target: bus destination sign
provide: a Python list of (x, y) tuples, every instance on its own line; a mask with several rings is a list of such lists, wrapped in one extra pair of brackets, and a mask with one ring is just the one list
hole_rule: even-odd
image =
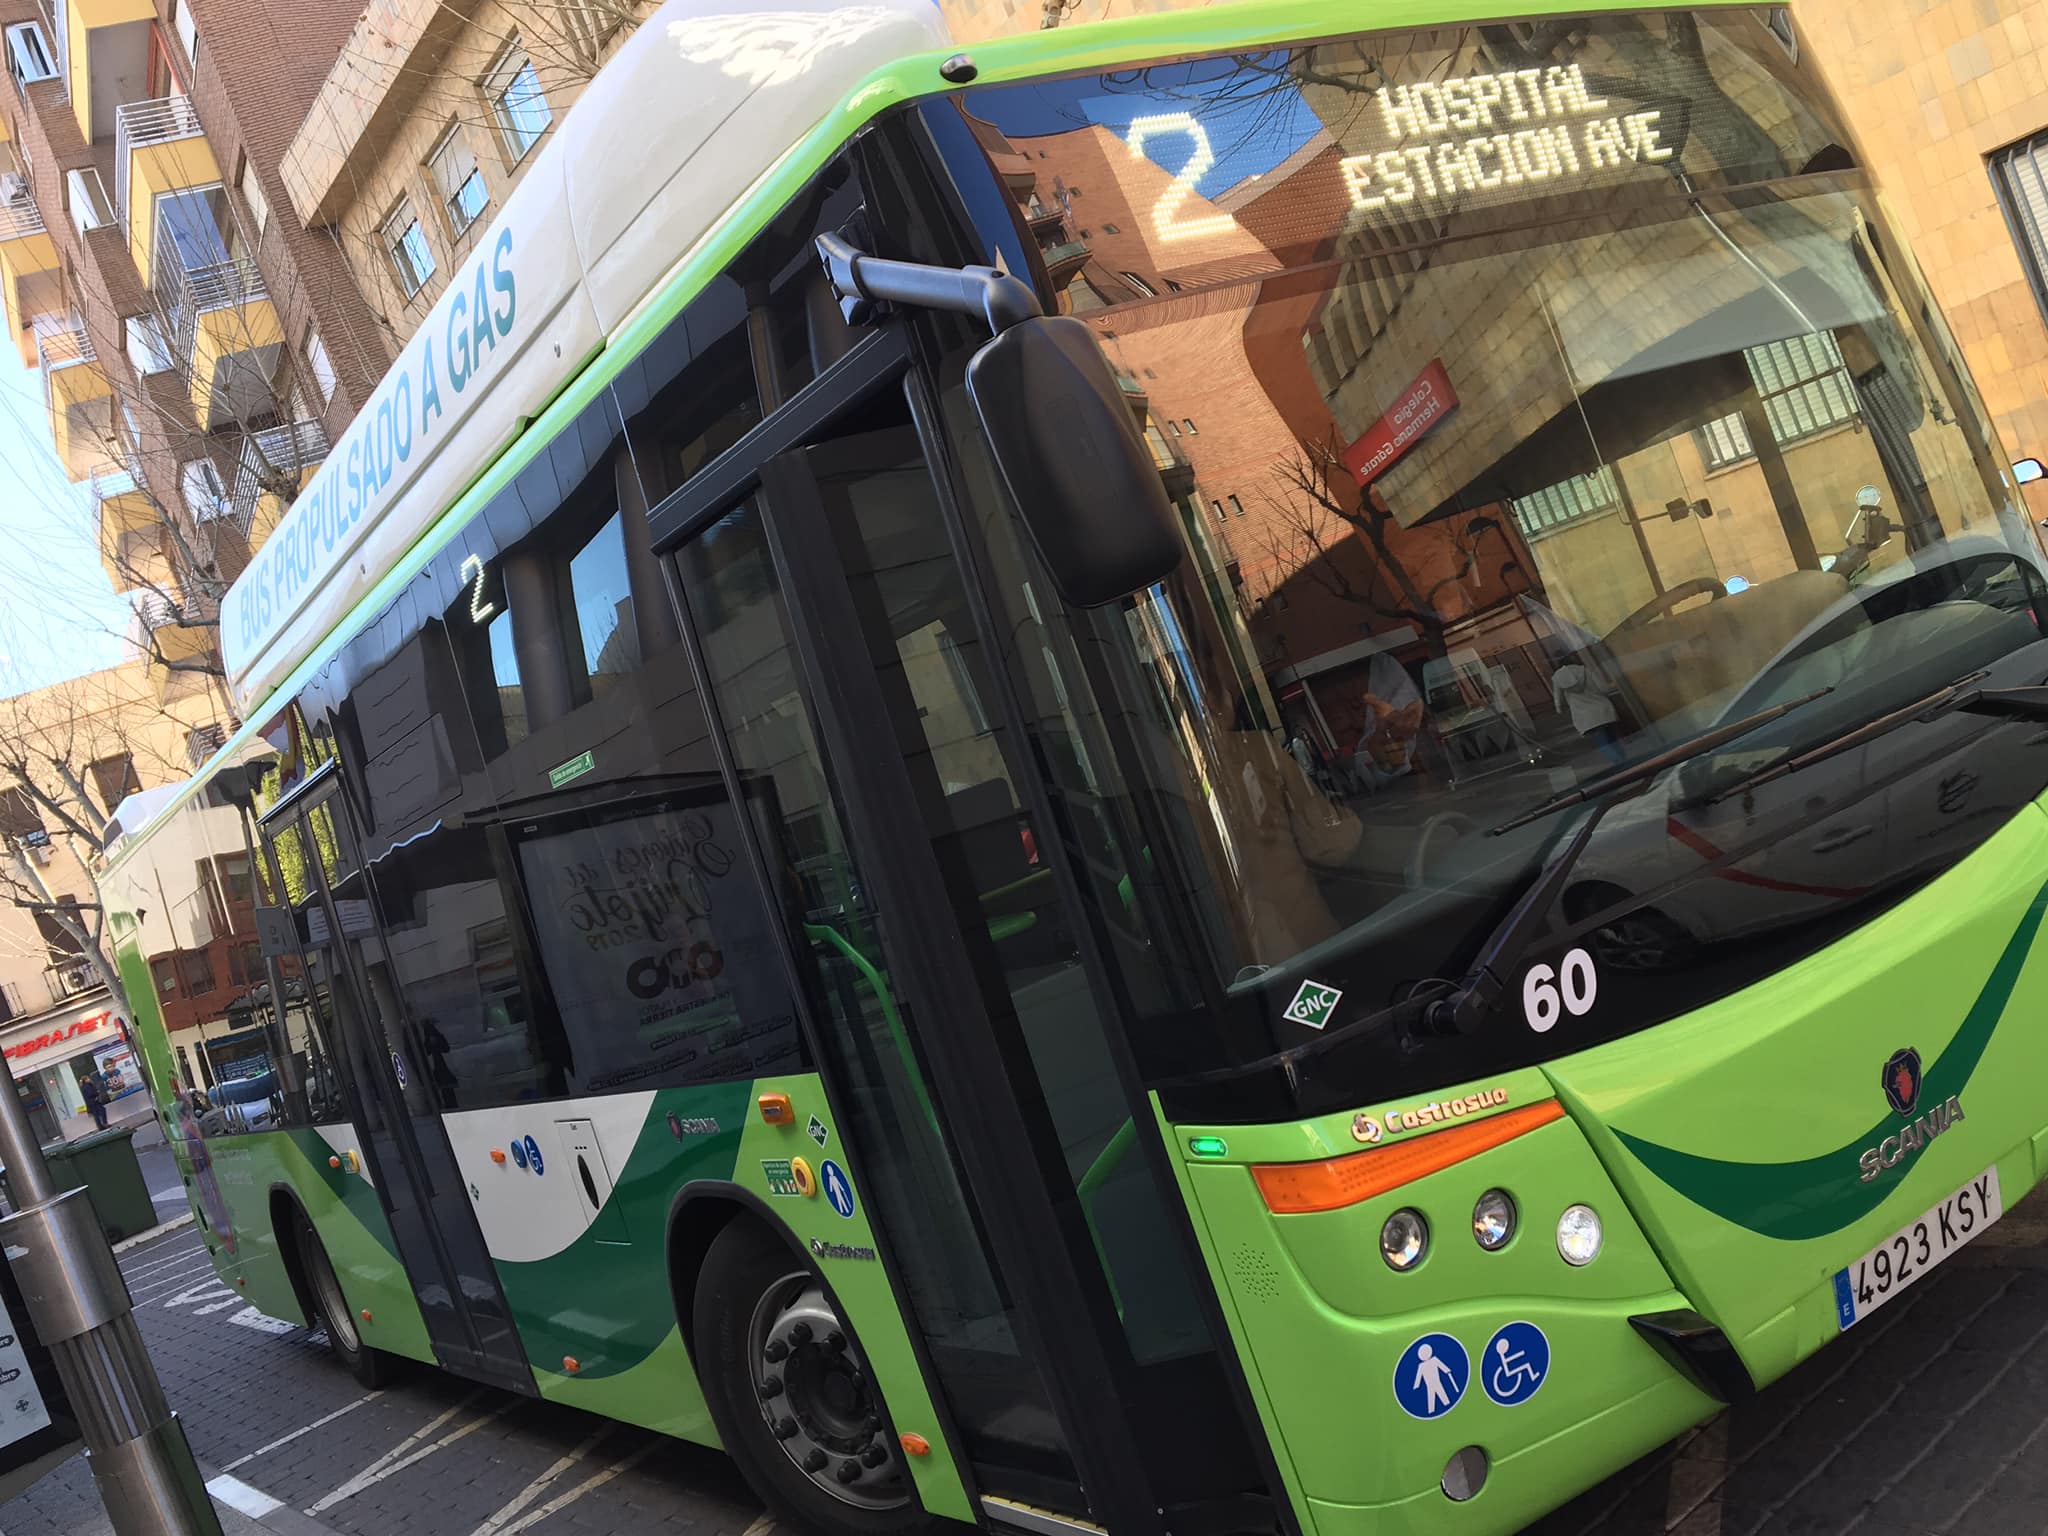
[(1344, 158), (1338, 164), (1353, 206), (1364, 213), (1411, 204), (1435, 205), (1468, 193), (1558, 183), (1561, 189), (1586, 182), (1605, 170), (1672, 159), (1673, 150), (1662, 141), (1660, 111), (1617, 112), (1608, 100), (1592, 96), (1578, 64), (1464, 76), (1443, 81), (1388, 86), (1377, 95), (1381, 118), (1390, 141), (1389, 147)]

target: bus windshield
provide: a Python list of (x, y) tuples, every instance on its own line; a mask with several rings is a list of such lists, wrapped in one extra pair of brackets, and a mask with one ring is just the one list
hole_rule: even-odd
[[(965, 92), (952, 103), (1006, 188), (1060, 306), (1096, 330), (1182, 516), (1191, 555), (1175, 578), (1127, 602), (1106, 631), (1127, 743), (1119, 765), (1143, 814), (1148, 868), (1198, 929), (1208, 992), (1234, 1019), (1222, 1060), (1158, 1039), (1140, 1048), (1157, 1075), (1224, 1076), (1208, 1114), (1276, 1108), (1228, 1079), (1288, 1053), (1289, 1108), (1338, 1107), (1372, 1091), (1430, 1087), (1562, 1053), (1703, 1005), (1812, 951), (1960, 858), (2048, 783), (2038, 726), (1958, 713), (1914, 721), (1731, 796), (1714, 791), (1964, 678), (1995, 688), (2044, 680), (2042, 555), (1955, 347), (1780, 12), (1585, 17), (1426, 30)], [(1547, 987), (1508, 986), (1480, 1029), (1458, 1040), (1418, 1037), (1408, 999), (1453, 984), (1599, 797), (1568, 793), (1621, 767), (1794, 699), (1809, 701), (1615, 794), (1548, 912)]]

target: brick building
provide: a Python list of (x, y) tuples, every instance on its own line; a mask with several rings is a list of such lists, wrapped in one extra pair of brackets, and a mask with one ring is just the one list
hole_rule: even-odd
[(331, 242), (270, 211), (284, 198), (277, 159), (356, 17), (344, 0), (310, 0), (285, 12), (260, 0), (6, 0), (0, 6), (12, 89), (0, 101), (5, 166), (0, 185), (0, 298), (24, 363), (41, 369), (55, 454), (69, 479), (92, 484), (103, 561), (117, 590), (137, 592), (141, 639), (160, 702), (209, 688), (218, 671), (211, 619), (225, 590), (389, 361)]
[(637, 21), (653, 7), (648, 0), (371, 0), (322, 79), (278, 164), (300, 227), (319, 231), (346, 263), (394, 354), (416, 328), (560, 120)]

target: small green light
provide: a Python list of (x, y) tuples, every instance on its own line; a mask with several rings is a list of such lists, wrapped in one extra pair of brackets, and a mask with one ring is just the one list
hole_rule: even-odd
[(1216, 1136), (1196, 1136), (1190, 1138), (1188, 1142), (1189, 1150), (1193, 1156), (1201, 1158), (1222, 1158), (1228, 1155), (1228, 1148), (1223, 1138)]

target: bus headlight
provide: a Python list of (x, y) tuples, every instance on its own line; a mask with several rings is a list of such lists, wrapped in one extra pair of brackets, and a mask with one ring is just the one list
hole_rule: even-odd
[(1516, 1230), (1517, 1214), (1513, 1199), (1503, 1189), (1490, 1189), (1481, 1196), (1474, 1209), (1472, 1222), (1475, 1239), (1483, 1250), (1490, 1252), (1499, 1250), (1509, 1242)]
[(1557, 1227), (1557, 1244), (1559, 1253), (1567, 1263), (1576, 1267), (1588, 1264), (1598, 1256), (1603, 1242), (1603, 1233), (1599, 1217), (1590, 1207), (1576, 1203), (1565, 1210), (1559, 1219)]
[(1389, 1216), (1381, 1231), (1381, 1247), (1383, 1256), (1388, 1265), (1399, 1273), (1411, 1270), (1420, 1263), (1426, 1253), (1428, 1242), (1427, 1224), (1419, 1212), (1409, 1208), (1403, 1208)]

